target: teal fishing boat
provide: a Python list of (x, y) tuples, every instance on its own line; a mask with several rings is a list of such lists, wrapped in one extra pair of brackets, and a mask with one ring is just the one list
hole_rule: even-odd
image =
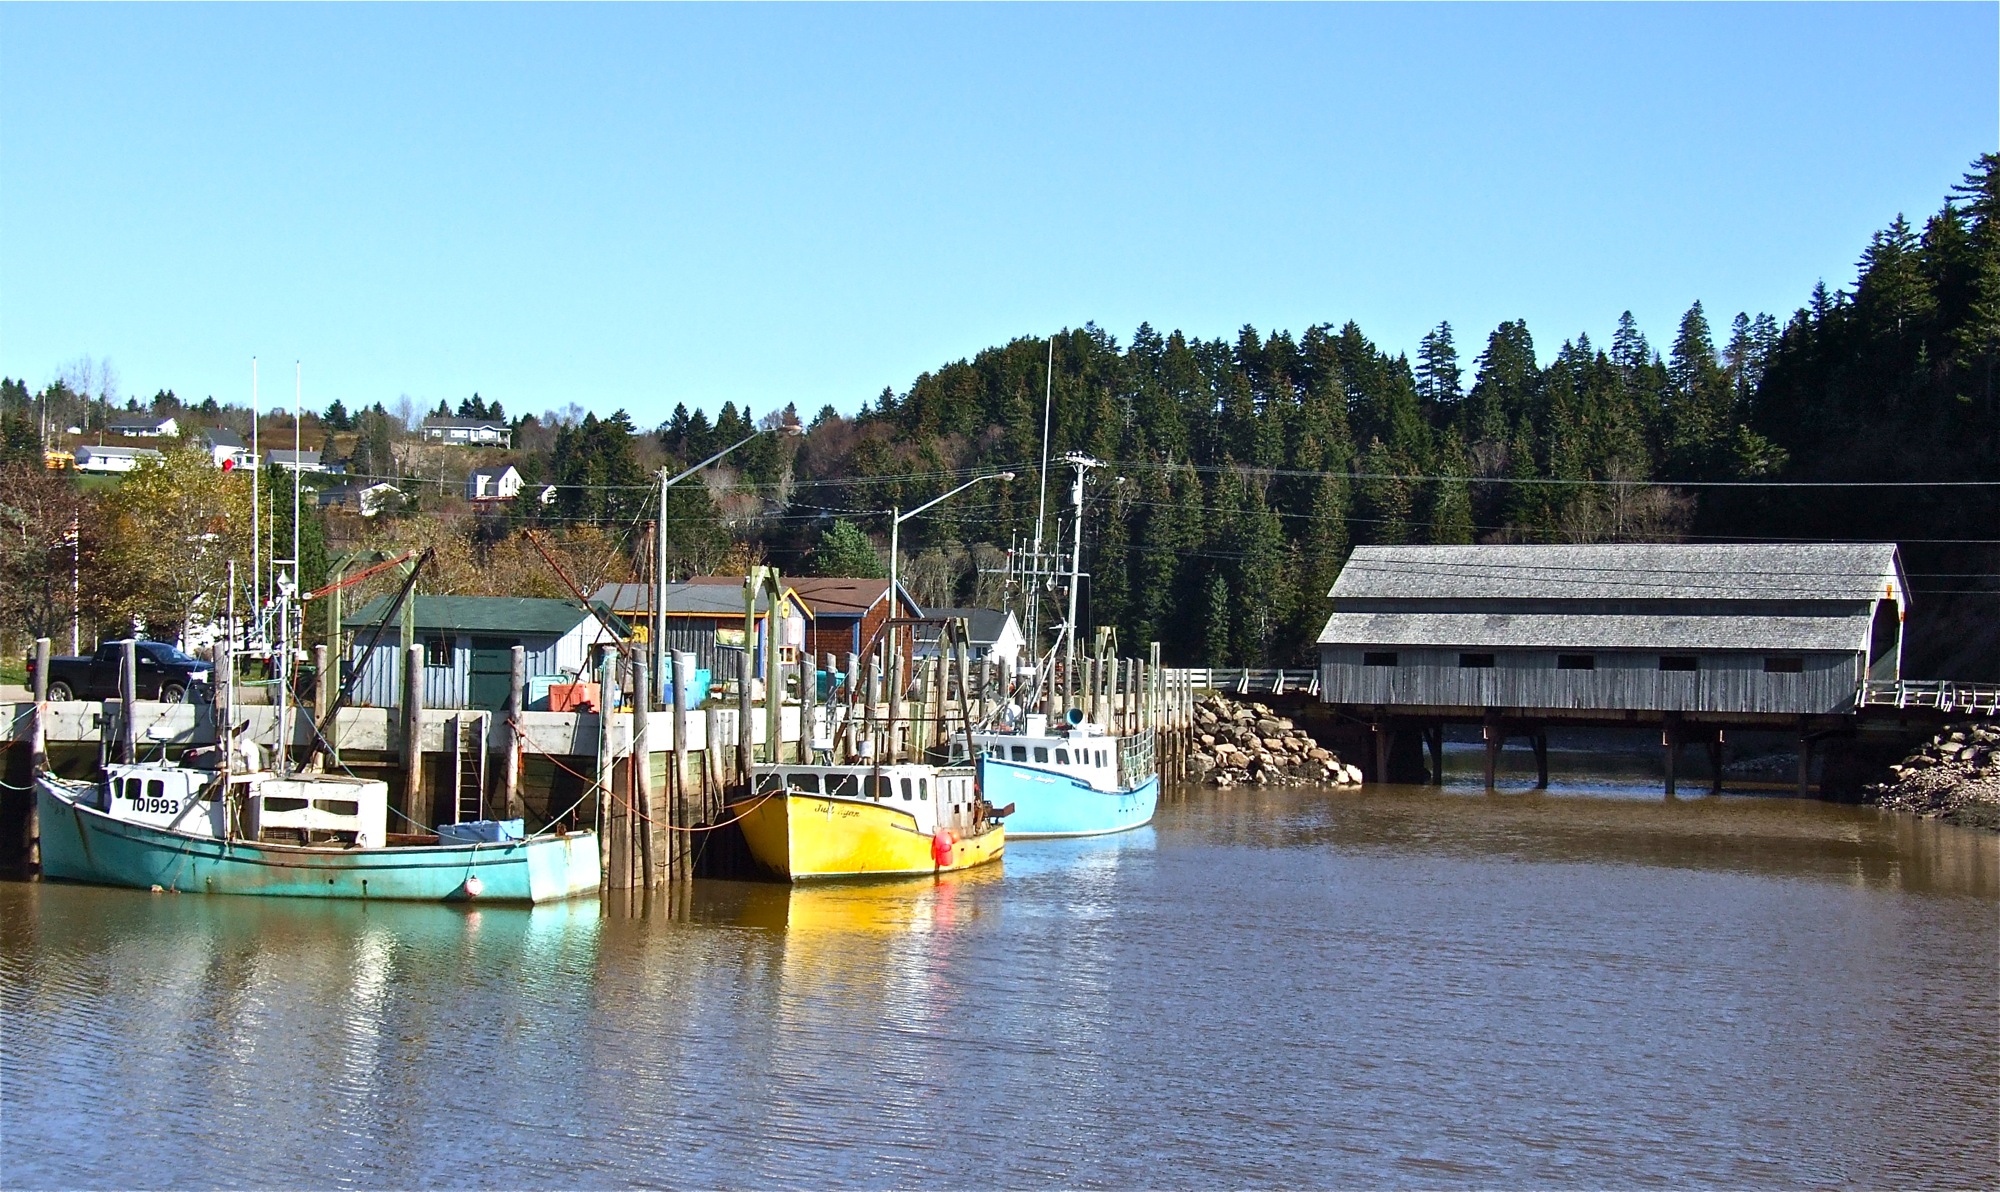
[(447, 825), (436, 834), (388, 834), (386, 783), (326, 775), (230, 774), (166, 763), (110, 765), (98, 782), (72, 781), (41, 773), (36, 780), (43, 876), (91, 883), (201, 893), (384, 900), (538, 904), (596, 892), (602, 882), (597, 837), (589, 831), (514, 837), (494, 823)]

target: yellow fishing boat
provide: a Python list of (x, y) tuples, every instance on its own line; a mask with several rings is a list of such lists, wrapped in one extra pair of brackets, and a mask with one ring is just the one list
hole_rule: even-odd
[(964, 767), (942, 768), (921, 763), (878, 766), (759, 766), (752, 794), (732, 806), (754, 859), (774, 875), (793, 881), (827, 878), (917, 876), (957, 871), (999, 860), (1004, 850), (1004, 829), (979, 797), (973, 770)]

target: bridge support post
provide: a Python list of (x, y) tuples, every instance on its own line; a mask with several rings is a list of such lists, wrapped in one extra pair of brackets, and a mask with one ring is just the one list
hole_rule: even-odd
[(1532, 741), (1537, 773), (1536, 790), (1545, 790), (1549, 788), (1550, 778), (1547, 735), (1546, 730), (1538, 728), (1532, 735)]
[(1678, 717), (1672, 713), (1668, 713), (1663, 720), (1662, 743), (1664, 748), (1665, 794), (1669, 797), (1675, 796), (1677, 787), (1677, 767), (1681, 743), (1681, 727)]
[(1801, 799), (1809, 795), (1811, 768), (1813, 757), (1813, 742), (1808, 721), (1801, 716), (1798, 732), (1797, 794)]
[(1723, 778), (1723, 757), (1724, 731), (1717, 728), (1707, 742), (1707, 747), (1711, 774), (1710, 795), (1718, 795), (1722, 794)]
[(1489, 714), (1484, 721), (1482, 729), (1484, 748), (1483, 771), (1485, 792), (1492, 793), (1496, 790), (1497, 758), (1505, 739), (1505, 731), (1498, 719)]
[(1374, 750), (1374, 782), (1386, 784), (1389, 780), (1389, 763), (1393, 733), (1385, 722), (1377, 722), (1371, 726)]
[(1442, 786), (1444, 781), (1443, 758), (1443, 746), (1444, 726), (1440, 723), (1428, 726), (1424, 729), (1424, 742), (1430, 758), (1429, 781), (1432, 786)]

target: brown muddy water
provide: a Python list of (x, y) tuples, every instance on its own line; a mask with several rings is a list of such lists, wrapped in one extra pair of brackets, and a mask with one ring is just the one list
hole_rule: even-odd
[(1149, 828), (1105, 841), (1011, 843), (1003, 868), (948, 881), (808, 889), (706, 882), (671, 916), (616, 918), (595, 902), (521, 912), (176, 896), (20, 882), (0, 887), (0, 1185), (35, 1186), (1630, 1186), (1994, 1186), (2000, 1173), (2000, 837), (1819, 802), (1736, 796), (1668, 800), (1615, 776), (1541, 796), (1413, 789), (1187, 792)]

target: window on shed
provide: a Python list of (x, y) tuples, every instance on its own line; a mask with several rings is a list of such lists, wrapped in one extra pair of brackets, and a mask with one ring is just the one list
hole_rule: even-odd
[(1659, 661), (1658, 670), (1665, 671), (1691, 672), (1699, 670), (1697, 657), (1692, 655), (1661, 655)]
[(1803, 657), (1795, 655), (1775, 655), (1764, 657), (1763, 668), (1766, 673), (1789, 674), (1798, 674), (1803, 672)]
[(1367, 667), (1381, 667), (1392, 668), (1398, 666), (1398, 653), (1394, 651), (1364, 651), (1363, 665)]
[(1461, 653), (1459, 657), (1459, 665), (1461, 669), (1493, 669), (1496, 664), (1496, 656), (1492, 653)]
[(1561, 670), (1595, 670), (1595, 655), (1585, 654), (1558, 654), (1557, 659), (1557, 668)]
[(424, 663), (426, 667), (448, 667), (452, 665), (452, 639), (444, 635), (425, 635), (423, 639)]

